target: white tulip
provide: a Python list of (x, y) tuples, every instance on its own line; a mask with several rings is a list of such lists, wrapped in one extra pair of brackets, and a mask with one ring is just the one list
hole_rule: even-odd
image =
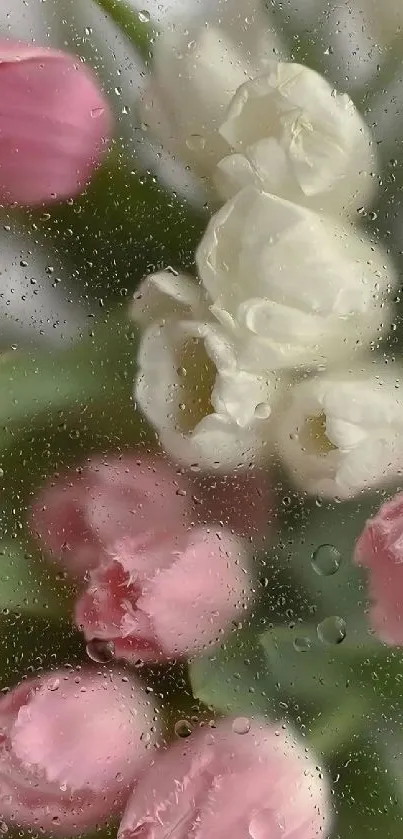
[(400, 477), (403, 473), (403, 410), (402, 369), (390, 372), (383, 362), (364, 370), (353, 370), (319, 376), (299, 384), (290, 390), (285, 406), (277, 413), (276, 436), (278, 449), (296, 485), (307, 492), (325, 497), (346, 499)]
[(210, 299), (209, 310), (232, 338), (238, 367), (248, 372), (263, 374), (283, 368), (318, 368), (367, 347), (389, 323), (389, 310), (385, 302), (386, 293), (396, 282), (396, 275), (383, 251), (354, 229), (337, 224), (331, 219), (252, 187), (247, 187), (226, 203), (211, 219), (196, 255), (199, 276)]
[(376, 186), (376, 155), (370, 132), (348, 95), (338, 93), (319, 73), (298, 64), (272, 61), (266, 73), (244, 83), (237, 91), (218, 130), (233, 152), (219, 162), (215, 176), (216, 187), (224, 199), (230, 197), (248, 184), (255, 184), (264, 190), (300, 204), (327, 212), (354, 210), (369, 199)]
[(240, 369), (237, 365), (235, 349), (225, 331), (209, 312), (207, 297), (192, 280), (165, 271), (146, 278), (137, 294), (132, 309), (132, 317), (145, 329), (141, 339), (138, 361), (139, 373), (135, 388), (135, 401), (156, 430), (162, 447), (180, 463), (197, 466), (202, 469), (232, 470), (253, 464), (265, 456), (270, 436), (270, 417), (279, 392), (279, 383), (273, 373), (255, 374)]
[(191, 166), (202, 176), (211, 176), (215, 165), (229, 150), (227, 142), (217, 133), (226, 109), (238, 87), (247, 79), (257, 75), (276, 51), (278, 40), (270, 26), (270, 21), (266, 14), (255, 12), (245, 25), (245, 11), (242, 16), (243, 28), (237, 35), (235, 21), (236, 5), (232, 4), (234, 19), (231, 27), (224, 19), (221, 25), (179, 25), (178, 20), (171, 31), (165, 30), (156, 41), (154, 46), (153, 69), (151, 80), (142, 98), (141, 109), (142, 120), (149, 130), (148, 134), (159, 141), (164, 149)]

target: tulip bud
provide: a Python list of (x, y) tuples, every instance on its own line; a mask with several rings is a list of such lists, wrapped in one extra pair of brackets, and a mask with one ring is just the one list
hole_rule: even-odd
[(217, 25), (189, 25), (176, 23), (171, 32), (165, 31), (154, 45), (153, 75), (142, 99), (141, 112), (143, 122), (149, 130), (149, 134), (161, 142), (164, 149), (195, 168), (203, 176), (211, 176), (215, 165), (228, 150), (228, 145), (218, 132), (227, 107), (236, 90), (246, 79), (254, 76), (265, 66), (268, 56), (278, 49), (279, 39), (270, 25), (269, 15), (258, 12), (254, 2), (243, 0), (242, 5), (231, 1), (230, 10), (219, 10)]
[(4, 204), (17, 203), (25, 205), (37, 205), (74, 196), (85, 188), (95, 168), (100, 162), (112, 130), (112, 118), (108, 103), (100, 88), (95, 76), (78, 58), (57, 50), (4, 40), (0, 44), (0, 89), (2, 106), (0, 118), (0, 202)]
[(226, 322), (220, 323), (209, 309), (209, 298), (185, 276), (161, 272), (146, 278), (136, 294), (131, 313), (134, 320), (146, 328), (141, 339), (138, 360), (139, 372), (135, 387), (135, 401), (157, 430), (162, 447), (179, 462), (202, 470), (226, 472), (255, 465), (266, 453), (268, 426), (261, 420), (271, 415), (281, 385), (270, 369), (257, 373), (241, 370), (236, 356), (241, 348), (238, 343), (236, 331), (226, 328)]
[(219, 640), (228, 623), (246, 608), (250, 594), (250, 583), (245, 554), (240, 541), (225, 531), (218, 532), (205, 529), (194, 529), (186, 536), (180, 536), (174, 529), (171, 535), (161, 535), (156, 527), (154, 539), (141, 549), (128, 539), (116, 543), (102, 563), (91, 572), (88, 586), (76, 604), (76, 624), (83, 630), (87, 640), (102, 639), (113, 642), (115, 657), (134, 662), (139, 659), (150, 661), (187, 656)]
[(338, 93), (321, 75), (307, 67), (298, 64), (272, 61), (266, 73), (244, 83), (238, 88), (218, 132), (227, 142), (232, 152), (221, 160), (216, 171), (216, 185), (224, 199), (234, 196), (243, 186), (254, 184), (264, 191), (327, 213), (353, 209), (369, 200), (376, 187), (376, 168), (375, 152), (370, 132), (348, 95)]
[(256, 375), (283, 368), (315, 368), (325, 366), (368, 346), (372, 338), (388, 325), (389, 314), (385, 302), (387, 291), (398, 281), (394, 269), (382, 249), (352, 228), (336, 223), (332, 219), (272, 195), (264, 193), (252, 186), (244, 189), (228, 202), (211, 219), (196, 254), (197, 265), (203, 286), (210, 299), (210, 311), (226, 331), (235, 347), (238, 368)]
[(0, 775), (1, 815), (6, 822), (61, 836), (74, 836), (88, 831), (123, 809), (133, 783), (152, 757), (149, 745), (154, 738), (152, 723), (154, 711), (149, 705), (141, 686), (127, 677), (83, 670), (79, 672), (60, 670), (23, 682), (0, 700), (0, 716), (2, 759)]
[(118, 839), (133, 839), (140, 835), (146, 839), (186, 838), (193, 835), (195, 824), (197, 839), (246, 839), (265, 839), (280, 836), (286, 839), (309, 839), (325, 835), (329, 828), (330, 813), (328, 784), (308, 750), (289, 730), (262, 720), (243, 719), (220, 721), (215, 728), (194, 733), (185, 743), (179, 742), (162, 754), (140, 780), (126, 808), (118, 834)]
[(374, 517), (368, 520), (355, 546), (354, 558), (356, 563), (369, 569), (369, 588), (372, 604), (370, 615), (372, 627), (380, 639), (389, 644), (403, 646), (403, 493), (399, 493), (382, 505)]
[(174, 522), (177, 530), (186, 529), (190, 520), (190, 500), (187, 493), (188, 485), (185, 478), (160, 457), (147, 455), (140, 447), (138, 451), (120, 457), (113, 455), (103, 458), (96, 456), (80, 470), (71, 470), (46, 486), (35, 500), (31, 514), (31, 528), (46, 549), (72, 573), (82, 578), (89, 569), (96, 567), (102, 558), (106, 547), (120, 538), (129, 536), (133, 544), (144, 547), (155, 532), (157, 524), (159, 532), (172, 531)]
[(297, 486), (309, 493), (331, 498), (337, 497), (347, 499), (361, 492), (397, 479), (403, 473), (403, 396), (397, 384), (401, 381), (401, 371), (387, 372), (384, 365), (373, 366), (366, 370), (352, 370), (320, 376), (295, 385), (278, 416), (276, 426), (276, 437), (279, 452)]

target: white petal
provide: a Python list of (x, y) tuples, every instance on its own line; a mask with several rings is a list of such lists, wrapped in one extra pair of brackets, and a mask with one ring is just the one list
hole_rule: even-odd
[(291, 306), (284, 306), (278, 303), (260, 298), (245, 301), (238, 309), (238, 322), (249, 333), (242, 336), (237, 353), (238, 363), (243, 369), (256, 372), (271, 369), (297, 368), (301, 367), (316, 368), (325, 366), (330, 362), (336, 363), (353, 352), (355, 356), (365, 351), (373, 336), (387, 328), (391, 320), (391, 312), (388, 306), (375, 305), (364, 314), (342, 316), (337, 314), (326, 316), (305, 312)]
[(227, 414), (241, 428), (247, 427), (261, 417), (265, 421), (271, 416), (273, 403), (276, 399), (276, 381), (274, 376), (260, 377), (241, 370), (222, 371), (217, 377), (212, 395), (212, 403), (217, 413)]
[(146, 326), (175, 312), (185, 314), (186, 310), (190, 310), (196, 315), (203, 308), (204, 300), (203, 294), (196, 282), (185, 275), (166, 270), (148, 276), (144, 279), (135, 293), (130, 312), (132, 318), (139, 325)]
[[(368, 200), (376, 185), (373, 175), (376, 170), (375, 152), (370, 132), (349, 97), (335, 92), (325, 79), (313, 70), (298, 64), (271, 61), (267, 73), (246, 82), (238, 89), (219, 131), (235, 153), (243, 155), (246, 161), (243, 167), (237, 162), (237, 172), (242, 172), (242, 183), (245, 184), (249, 164), (249, 183), (255, 183), (267, 192), (274, 193), (293, 201), (336, 213), (354, 202)], [(231, 167), (227, 159), (224, 169), (227, 176), (223, 183), (222, 172), (217, 175), (218, 189), (223, 187), (226, 197), (230, 192)]]
[[(394, 376), (385, 372), (384, 365), (373, 365), (375, 369), (351, 371), (336, 375), (319, 377), (295, 386), (288, 398), (288, 403), (277, 417), (276, 437), (279, 450), (296, 484), (310, 493), (346, 498), (399, 477), (403, 468), (403, 396), (397, 387)], [(395, 370), (398, 379), (401, 371)]]
[(141, 340), (138, 358), (139, 373), (137, 379), (135, 390), (135, 399), (147, 418), (158, 431), (165, 428), (176, 428), (179, 405), (182, 401), (182, 391), (183, 383), (178, 372), (179, 363), (177, 359), (177, 350), (174, 339), (173, 324), (164, 325), (154, 324), (147, 329), (143, 335)]
[[(161, 130), (158, 136), (168, 149), (178, 147), (175, 137), (179, 138), (182, 157), (205, 174), (210, 174), (215, 163), (228, 151), (228, 146), (216, 130), (235, 91), (249, 76), (251, 69), (243, 55), (221, 30), (213, 26), (193, 28), (177, 24), (172, 32), (165, 31), (162, 37), (156, 40), (154, 52), (154, 81), (152, 98), (159, 121)], [(147, 113), (143, 110), (143, 117), (147, 123)], [(152, 127), (158, 131), (155, 118)]]
[(231, 422), (229, 418), (214, 413), (207, 416), (198, 424), (193, 433), (186, 435), (174, 435), (168, 432), (161, 434), (161, 443), (168, 453), (184, 465), (197, 465), (200, 469), (207, 470), (225, 471), (248, 467), (255, 464), (268, 457), (270, 449), (268, 441), (258, 433), (261, 425), (242, 431), (236, 423)]
[(389, 308), (383, 310), (386, 294), (398, 281), (393, 265), (381, 248), (351, 228), (292, 203), (262, 192), (254, 187), (247, 187), (226, 203), (212, 218), (196, 253), (198, 270), (204, 287), (213, 301), (210, 311), (236, 333), (245, 330), (236, 340), (249, 344), (248, 369), (254, 369), (251, 354), (259, 348), (250, 342), (251, 333), (268, 342), (267, 369), (283, 366), (297, 364), (310, 366), (316, 359), (321, 364), (333, 359), (340, 341), (350, 351), (356, 339), (359, 346), (367, 342), (389, 324)]

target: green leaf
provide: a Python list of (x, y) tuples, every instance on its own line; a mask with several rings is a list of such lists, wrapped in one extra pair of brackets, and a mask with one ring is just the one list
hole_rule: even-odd
[(131, 393), (135, 373), (137, 340), (132, 325), (121, 314), (116, 318), (109, 318), (92, 331), (85, 335), (71, 348), (58, 351), (53, 348), (29, 354), (22, 352), (8, 353), (0, 357), (0, 451), (12, 442), (18, 428), (32, 428), (32, 423), (66, 409), (82, 411), (97, 399), (107, 402)]
[[(283, 524), (284, 531), (288, 537), (288, 542), (281, 545), (276, 557), (277, 564), (287, 569), (295, 584), (300, 586), (302, 595), (311, 612), (320, 620), (332, 615), (338, 615), (346, 620), (347, 638), (353, 635), (355, 643), (359, 640), (367, 642), (369, 626), (365, 610), (366, 600), (365, 573), (352, 562), (355, 543), (363, 528), (367, 519), (378, 509), (385, 497), (385, 493), (376, 493), (363, 499), (336, 504), (323, 504), (319, 507), (305, 508), (303, 521), (296, 520), (297, 511), (293, 511), (293, 520), (286, 518)], [(339, 554), (339, 566), (335, 574), (318, 573), (319, 562), (314, 562), (324, 545), (331, 548)]]
[(123, 0), (94, 0), (97, 4), (115, 24), (141, 55), (146, 63), (151, 56), (152, 52), (152, 45), (155, 39), (158, 35), (156, 28), (146, 19), (146, 15), (142, 12), (138, 12), (130, 5)]
[(0, 619), (1, 644), (0, 651), (0, 661), (1, 685), (2, 689), (12, 686), (17, 683), (24, 677), (37, 674), (42, 667), (44, 671), (66, 664), (73, 666), (82, 662), (85, 649), (85, 644), (82, 634), (77, 631), (73, 624), (62, 615), (57, 616), (31, 615), (25, 612), (11, 612), (7, 615), (2, 615)]
[(194, 696), (205, 704), (223, 713), (271, 714), (275, 707), (274, 693), (275, 689), (267, 669), (267, 665), (255, 637), (248, 633), (238, 632), (232, 635), (221, 645), (213, 649), (211, 653), (193, 660), (189, 664), (189, 676)]
[(260, 641), (266, 657), (266, 666), (273, 679), (278, 685), (284, 700), (288, 702), (294, 697), (310, 709), (325, 710), (327, 714), (337, 701), (337, 696), (346, 695), (353, 673), (350, 659), (343, 656), (342, 645), (328, 648), (318, 640), (315, 626), (308, 624), (302, 624), (292, 629), (285, 626), (275, 627), (260, 635)]
[(331, 771), (332, 777), (333, 802), (335, 817), (333, 839), (365, 839), (369, 837), (384, 839), (398, 839), (402, 835), (403, 817), (402, 805), (397, 792), (396, 780), (392, 775), (382, 756), (377, 751), (370, 736), (362, 736), (352, 740), (342, 759), (332, 763)]
[[(72, 280), (77, 283), (81, 291), (90, 292), (90, 298), (98, 296), (102, 302), (131, 295), (144, 275), (170, 265), (180, 270), (191, 270), (194, 265), (194, 254), (210, 215), (205, 209), (195, 208), (189, 201), (178, 197), (158, 183), (155, 177), (140, 172), (129, 165), (123, 154), (116, 151), (111, 153), (96, 175), (86, 192), (72, 201), (52, 206), (46, 212), (30, 211), (20, 215), (27, 234), (36, 238), (40, 235), (49, 242), (62, 263), (72, 266)], [(10, 210), (9, 220), (14, 217)]]
[(11, 612), (36, 616), (56, 617), (60, 619), (65, 614), (69, 614), (71, 609), (71, 603), (68, 590), (64, 582), (58, 580), (57, 575), (52, 569), (35, 560), (31, 554), (24, 550), (21, 541), (12, 543), (4, 543), (0, 545), (0, 611), (4, 614)]
[(69, 618), (72, 611), (73, 601), (76, 592), (65, 580), (65, 576), (59, 573), (57, 568), (45, 562), (36, 554), (25, 548), (23, 534), (20, 534), (20, 540), (0, 543), (0, 613), (7, 614), (11, 612), (21, 615), (26, 615), (60, 619), (64, 617)]

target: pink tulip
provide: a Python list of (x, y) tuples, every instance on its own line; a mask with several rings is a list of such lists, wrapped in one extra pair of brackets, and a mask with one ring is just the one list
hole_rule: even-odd
[(366, 567), (369, 571), (369, 590), (373, 604), (371, 610), (371, 625), (382, 641), (394, 645), (403, 645), (403, 493), (399, 493), (393, 498), (382, 505), (375, 516), (367, 521), (363, 531), (356, 544), (354, 558), (357, 564)]
[(84, 578), (86, 572), (98, 565), (108, 548), (119, 540), (129, 536), (133, 546), (141, 550), (152, 540), (157, 529), (159, 533), (186, 530), (190, 520), (191, 502), (188, 484), (185, 479), (161, 458), (148, 455), (141, 450), (138, 454), (131, 454), (120, 457), (113, 455), (104, 459), (96, 456), (81, 470), (73, 470), (47, 485), (36, 500), (31, 513), (31, 527), (46, 549), (72, 573)]
[(4, 40), (0, 44), (0, 93), (1, 101), (0, 126), (0, 204), (18, 203), (25, 205), (36, 205), (73, 196), (82, 191), (89, 181), (94, 169), (100, 162), (112, 129), (112, 118), (108, 103), (100, 88), (94, 73), (76, 57), (57, 50)]
[(121, 540), (112, 547), (108, 555), (91, 573), (88, 587), (76, 605), (76, 623), (83, 630), (87, 640), (102, 639), (113, 641), (116, 657), (132, 661), (140, 659), (152, 661), (189, 655), (217, 641), (228, 623), (246, 608), (250, 592), (250, 585), (244, 552), (238, 539), (227, 532), (196, 528), (187, 534), (178, 532), (173, 521), (172, 532), (162, 533), (157, 529), (147, 545), (141, 546), (130, 538)]
[(0, 810), (2, 819), (10, 823), (63, 836), (75, 835), (93, 828), (114, 813), (122, 811), (137, 775), (151, 761), (153, 754), (151, 749), (153, 705), (148, 704), (141, 686), (117, 674), (60, 670), (22, 683), (0, 700), (1, 749), (0, 754)]
[(214, 730), (209, 728), (192, 735), (186, 742), (179, 742), (160, 755), (140, 779), (128, 803), (118, 834), (118, 839), (221, 839), (228, 836), (232, 839), (314, 839), (327, 833), (330, 819), (328, 786), (309, 751), (290, 732), (267, 723), (242, 719), (221, 721)]

